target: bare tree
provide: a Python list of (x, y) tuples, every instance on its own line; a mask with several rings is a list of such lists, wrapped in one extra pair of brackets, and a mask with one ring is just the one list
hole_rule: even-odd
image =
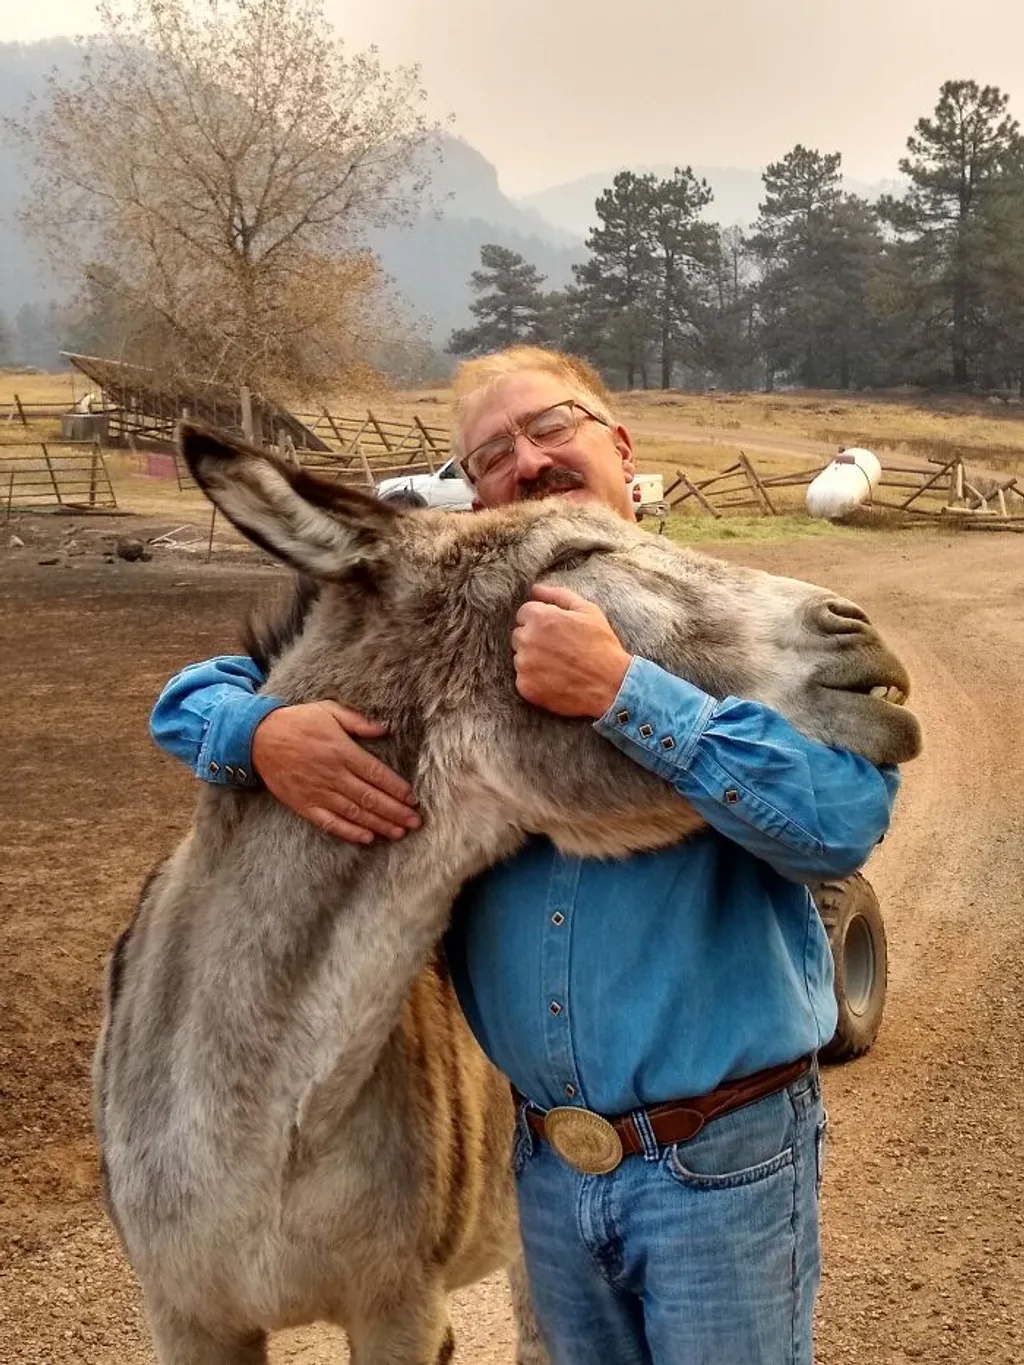
[(321, 0), (135, 0), (131, 10), (101, 4), (102, 34), (84, 44), (82, 72), (69, 82), (52, 76), (46, 96), (11, 127), (26, 142), (35, 170), (22, 221), (59, 265), (82, 282), (119, 292), (123, 314), (132, 319), (133, 359), (160, 358), (162, 368), (232, 383), (305, 391), (352, 377), (367, 349), (385, 330), (386, 289), (377, 259), (359, 245), (361, 228), (405, 220), (427, 185), (423, 154), (431, 130), (422, 113), (423, 94), (417, 69), (384, 70), (374, 51), (350, 55), (325, 20)]

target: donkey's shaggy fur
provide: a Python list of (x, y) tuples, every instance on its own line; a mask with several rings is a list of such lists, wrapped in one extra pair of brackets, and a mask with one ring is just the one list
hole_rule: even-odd
[[(771, 703), (811, 735), (887, 763), (911, 758), (919, 743), (914, 718), (870, 689), (908, 690), (905, 673), (858, 608), (815, 587), (720, 563), (676, 548), (607, 513), (549, 502), (468, 517), (398, 512), (372, 499), (321, 484), (212, 431), (186, 427), (182, 447), (199, 485), (248, 536), (315, 581), (286, 631), (263, 640), (269, 691), (291, 702), (333, 696), (388, 723), (391, 736), (372, 747), (415, 784), (426, 820), (420, 833), (360, 849), (328, 838), (261, 791), (203, 790), (192, 831), (147, 885), (135, 920), (112, 953), (104, 1027), (95, 1064), (95, 1107), (109, 1208), (142, 1284), (162, 1365), (240, 1365), (264, 1360), (266, 1331), (323, 1318), (345, 1327), (357, 1365), (435, 1365), (450, 1353), (445, 1293), (516, 1259), (517, 1239), (510, 1162), (512, 1111), (507, 1086), (475, 1047), (435, 953), (459, 885), (539, 830), (573, 853), (609, 855), (675, 842), (701, 823), (685, 800), (592, 731), (528, 705), (516, 694), (509, 639), (515, 613), (537, 579), (566, 584), (598, 603), (627, 646), (720, 697), (738, 694)], [(520, 1362), (543, 1359), (528, 1325), (521, 1336)]]

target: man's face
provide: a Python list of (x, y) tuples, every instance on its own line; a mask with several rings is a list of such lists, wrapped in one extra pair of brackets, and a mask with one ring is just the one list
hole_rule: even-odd
[[(571, 502), (600, 504), (631, 520), (635, 516), (627, 487), (634, 473), (632, 442), (625, 426), (611, 427), (590, 419), (577, 409), (579, 424), (574, 437), (553, 449), (540, 449), (521, 434), (515, 438), (515, 458), (495, 474), (481, 478), (474, 484), (477, 497), (484, 506), (493, 507), (533, 497), (558, 496)], [(462, 428), (463, 448), (467, 453), (489, 440), (517, 429), (531, 416), (573, 397), (571, 382), (544, 372), (523, 371), (510, 375), (482, 394), (469, 408)]]

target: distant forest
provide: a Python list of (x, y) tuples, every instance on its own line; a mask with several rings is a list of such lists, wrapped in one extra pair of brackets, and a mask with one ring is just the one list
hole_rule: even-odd
[[(798, 145), (764, 170), (757, 218), (745, 228), (715, 222), (714, 188), (682, 162), (670, 175), (618, 172), (594, 201), (592, 225), (583, 244), (501, 195), (494, 168), (465, 143), (439, 134), (433, 198), (410, 223), (367, 224), (360, 249), (377, 253), (379, 276), (398, 296), (393, 335), (376, 334), (366, 359), (400, 381), (443, 377), (455, 358), (523, 340), (558, 346), (588, 356), (615, 387), (880, 388), (908, 385), (968, 391), (1020, 392), (1024, 368), (1024, 138), (1004, 92), (966, 79), (944, 83), (933, 111), (921, 117), (907, 138), (900, 192), (865, 198), (844, 189), (841, 155)], [(117, 269), (107, 264), (78, 279), (50, 277), (15, 224), (32, 179), (24, 145), (0, 139), (0, 364), (60, 368), (63, 349), (133, 357), (134, 338), (153, 328), (142, 299), (126, 306)], [(74, 43), (0, 46), (0, 117), (17, 118), (51, 66), (73, 75), (79, 56)]]
[(712, 189), (685, 167), (666, 177), (622, 172), (596, 201), (586, 260), (575, 266), (573, 285), (552, 291), (532, 263), (489, 243), (473, 276), (475, 325), (453, 331), (448, 345), (455, 354), (473, 354), (525, 339), (558, 345), (591, 358), (614, 385), (633, 387), (827, 388), (854, 389), (910, 385), (970, 391), (1020, 392), (1024, 366), (1024, 139), (1003, 91), (968, 80), (944, 83), (933, 113), (918, 120), (899, 166), (907, 189), (870, 201), (842, 190), (841, 156), (797, 146), (765, 170), (759, 216), (747, 232), (707, 222)]

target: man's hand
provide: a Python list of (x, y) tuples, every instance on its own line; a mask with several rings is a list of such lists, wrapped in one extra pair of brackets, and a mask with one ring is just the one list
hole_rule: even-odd
[(529, 600), (518, 612), (512, 637), (517, 689), (525, 700), (561, 715), (598, 718), (608, 710), (620, 688), (631, 659), (599, 608), (570, 590), (556, 585), (536, 584)]
[(412, 807), (416, 803), (410, 785), (351, 738), (373, 739), (386, 734), (386, 728), (331, 700), (282, 707), (267, 714), (257, 727), (252, 740), (252, 764), (269, 791), (285, 805), (321, 829), (349, 842), (371, 843), (376, 834), (396, 840), (422, 823)]

